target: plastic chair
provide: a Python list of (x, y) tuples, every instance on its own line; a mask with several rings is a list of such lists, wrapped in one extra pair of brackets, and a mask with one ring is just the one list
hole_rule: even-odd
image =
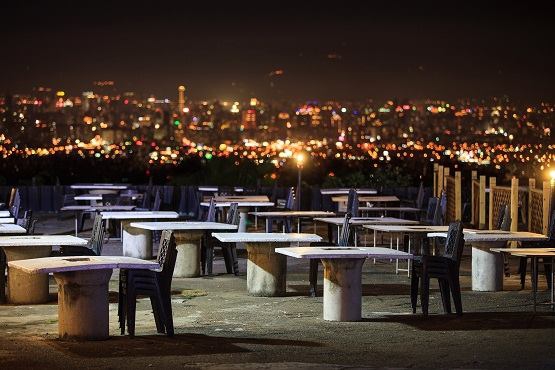
[(52, 253), (52, 255), (69, 256), (79, 256), (83, 255), (96, 256), (100, 256), (102, 252), (103, 245), (103, 241), (105, 229), (102, 220), (102, 215), (99, 213), (97, 213), (94, 218), (91, 237), (88, 241), (86, 246), (64, 246), (60, 247), (59, 253)]
[[(227, 273), (232, 273), (235, 275), (239, 274), (237, 253), (236, 251), (236, 243), (223, 243), (212, 237), (208, 237), (205, 249), (206, 253), (205, 261), (203, 264), (203, 270), (207, 272), (209, 275), (212, 274), (213, 268), (214, 247), (220, 247), (223, 255)], [(226, 223), (232, 225), (239, 226), (239, 220), (238, 203), (231, 203), (227, 215)]]
[(421, 308), (424, 315), (428, 315), (429, 291), (429, 284), (430, 278), (438, 278), (444, 311), (451, 314), (451, 295), (452, 295), (456, 311), (458, 315), (463, 315), (459, 277), (460, 263), (464, 246), (463, 229), (462, 222), (453, 222), (449, 226), (443, 254), (440, 256), (425, 255), (416, 257), (413, 261), (411, 279), (411, 304), (413, 313), (416, 313), (416, 309), (419, 286), (420, 283)]
[(161, 237), (157, 261), (160, 267), (158, 270), (120, 269), (119, 289), (118, 312), (121, 334), (125, 335), (125, 329), (126, 323), (129, 336), (135, 336), (135, 330), (136, 300), (138, 295), (145, 295), (150, 298), (156, 326), (158, 333), (165, 333), (169, 336), (173, 336), (174, 332), (172, 308), (171, 303), (171, 283), (177, 255), (177, 251), (172, 231), (168, 230), (163, 230)]

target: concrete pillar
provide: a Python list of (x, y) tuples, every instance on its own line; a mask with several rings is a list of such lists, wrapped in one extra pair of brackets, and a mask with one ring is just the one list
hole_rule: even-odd
[[(130, 226), (130, 223), (136, 220), (122, 220), (122, 232), (123, 254), (125, 256), (143, 259), (152, 259), (152, 233), (150, 230), (135, 228)], [(148, 221), (147, 219), (142, 221)]]
[(103, 340), (109, 338), (109, 316), (108, 293), (108, 285), (113, 269), (104, 269), (100, 270), (86, 270), (58, 273), (53, 273), (58, 285), (58, 302), (59, 338), (73, 338), (91, 340)]
[(286, 292), (286, 284), (287, 256), (275, 253), (275, 247), (288, 247), (290, 243), (247, 243), (248, 260), (247, 263), (247, 289), (249, 294), (256, 296), (264, 296), (268, 297), (275, 296), (284, 296)]
[(324, 270), (323, 319), (329, 321), (357, 321), (361, 319), (361, 306), (362, 292), (361, 275), (362, 269), (365, 259), (358, 258), (340, 259), (338, 258), (334, 259), (331, 258), (327, 259), (322, 259)]
[[(8, 267), (8, 302), (14, 304), (35, 304), (48, 302), (49, 297), (49, 293), (48, 274), (30, 274), (18, 269), (12, 269)], [(29, 247), (3, 247), (6, 255), (7, 262), (28, 259), (49, 257), (52, 250), (51, 246), (33, 246)]]
[(502, 248), (506, 243), (492, 242), (485, 243), (472, 243), (472, 291), (503, 291), (503, 286), (504, 270), (503, 257), (501, 253), (491, 252), (491, 248)]
[(200, 276), (200, 255), (201, 241), (203, 233), (202, 231), (176, 231), (174, 233), (176, 243), (176, 247), (178, 252), (173, 275), (175, 277), (196, 277)]

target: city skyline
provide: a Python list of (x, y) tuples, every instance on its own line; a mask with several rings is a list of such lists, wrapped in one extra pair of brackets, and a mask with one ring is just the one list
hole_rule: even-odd
[(521, 101), (553, 101), (555, 94), (551, 86), (555, 78), (554, 28), (548, 17), (550, 6), (538, 7), (536, 14), (505, 5), (474, 8), (451, 5), (406, 6), (401, 4), (373, 6), (346, 5), (340, 9), (330, 9), (323, 4), (292, 7), (287, 4), (267, 12), (255, 6), (218, 7), (211, 9), (166, 3), (150, 6), (123, 2), (109, 7), (96, 4), (70, 7), (64, 2), (44, 5), (10, 5), (6, 10), (17, 16), (0, 26), (7, 36), (5, 42), (6, 55), (0, 61), (0, 93), (25, 93), (37, 86), (62, 87), (74, 94), (90, 88), (90, 82), (96, 80), (115, 80), (120, 91), (132, 91), (174, 97), (176, 84), (186, 84), (190, 99), (243, 99), (255, 96), (269, 100), (312, 99), (343, 99), (428, 98), (451, 99), (471, 97), (508, 96)]

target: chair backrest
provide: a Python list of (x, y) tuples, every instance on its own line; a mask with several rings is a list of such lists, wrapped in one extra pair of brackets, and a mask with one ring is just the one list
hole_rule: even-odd
[(151, 203), (152, 191), (152, 187), (150, 184), (146, 189), (144, 193), (142, 201), (141, 208), (146, 209), (150, 209)]
[(171, 281), (176, 263), (177, 251), (174, 236), (172, 230), (163, 230), (161, 235), (158, 253), (157, 261), (160, 267), (160, 271), (158, 273), (160, 280), (165, 284), (166, 284), (165, 288), (169, 289), (171, 285)]
[(497, 230), (510, 231), (511, 221), (510, 208), (505, 204), (500, 206), (500, 209), (498, 219), (496, 224), (496, 228)]
[(211, 197), (206, 215), (205, 221), (208, 222), (215, 222), (216, 220), (216, 202), (214, 197)]
[(433, 226), (434, 225), (436, 226), (443, 225), (445, 221), (445, 217), (447, 202), (446, 194), (447, 193), (443, 192), (442, 193), (437, 204), (436, 210), (434, 214)]
[(19, 191), (18, 189), (14, 187), (15, 188), (11, 188), (9, 197), (8, 202), (8, 208), (11, 208), (12, 206), (17, 193), (19, 193)]
[(292, 187), (288, 189), (286, 201), (284, 207), (287, 210), (293, 210), (295, 206), (295, 192), (293, 187)]
[(162, 194), (161, 190), (157, 190), (156, 192), (155, 199), (153, 204), (152, 211), (159, 211), (161, 207), (162, 199)]
[(348, 211), (345, 215), (342, 227), (340, 231), (340, 235), (338, 235), (338, 243), (337, 241), (338, 246), (348, 246), (349, 244), (350, 230), (350, 223), (351, 215)]
[(15, 219), (17, 219), (19, 214), (21, 203), (21, 199), (20, 194), (18, 189), (16, 189), (12, 202), (10, 206), (10, 212)]
[(32, 210), (25, 210), (23, 218), (18, 218), (15, 223), (19, 226), (23, 227), (27, 232), (28, 235), (29, 233), (32, 222)]
[(424, 200), (424, 186), (423, 182), (420, 182), (420, 184), (416, 199), (415, 204), (416, 208), (422, 209)]
[(227, 217), (226, 222), (227, 224), (239, 226), (239, 220), (238, 203), (234, 202), (235, 203), (231, 203), (229, 208), (228, 209)]
[(358, 200), (358, 194), (356, 190), (354, 189), (350, 189), (349, 191), (347, 203), (346, 212), (356, 217), (358, 214), (359, 201)]
[(91, 237), (87, 243), (87, 247), (93, 251), (96, 255), (100, 256), (102, 251), (104, 234), (104, 229), (102, 219), (102, 215), (99, 213), (97, 213), (94, 218)]
[(448, 258), (454, 261), (459, 265), (464, 247), (463, 226), (462, 222), (458, 221), (456, 222), (452, 222), (449, 226), (445, 243), (445, 248), (443, 256)]
[(439, 199), (438, 197), (430, 197), (428, 202), (427, 213), (426, 211), (425, 221), (431, 223), (433, 222), (436, 211), (438, 205)]

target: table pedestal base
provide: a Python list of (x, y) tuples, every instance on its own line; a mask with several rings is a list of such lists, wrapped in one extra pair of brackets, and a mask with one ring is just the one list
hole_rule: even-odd
[(489, 242), (484, 244), (476, 243), (472, 244), (472, 291), (503, 291), (504, 268), (503, 257), (502, 253), (496, 253), (491, 251), (490, 248), (501, 247), (506, 243)]
[[(14, 304), (36, 304), (48, 302), (49, 297), (49, 293), (48, 274), (28, 274), (21, 270), (13, 269), (8, 268), (8, 302)], [(6, 257), (7, 262), (26, 259), (49, 257), (53, 248), (49, 246), (39, 246), (35, 247), (3, 247)]]
[(356, 258), (342, 259), (329, 259), (321, 259), (324, 267), (323, 319), (329, 321), (359, 321), (361, 318), (361, 306), (362, 292), (361, 275), (362, 269), (365, 259)]
[(247, 243), (248, 258), (247, 265), (247, 289), (249, 294), (256, 296), (263, 296), (267, 297), (282, 296), (286, 295), (286, 282), (287, 260), (285, 255), (275, 253), (275, 247), (288, 247), (290, 243), (276, 243), (272, 245), (268, 243)]
[(122, 226), (122, 232), (123, 254), (125, 256), (143, 259), (152, 259), (152, 234), (150, 230), (136, 228), (130, 226), (130, 223), (135, 221), (129, 220), (124, 220), (121, 222)]
[(58, 294), (59, 338), (73, 338), (91, 340), (103, 340), (109, 338), (109, 316), (108, 293), (108, 285), (113, 269), (88, 270), (58, 273), (53, 273), (58, 285)]
[(174, 270), (173, 277), (200, 277), (200, 249), (203, 232), (190, 232), (174, 231), (176, 246), (178, 252)]

